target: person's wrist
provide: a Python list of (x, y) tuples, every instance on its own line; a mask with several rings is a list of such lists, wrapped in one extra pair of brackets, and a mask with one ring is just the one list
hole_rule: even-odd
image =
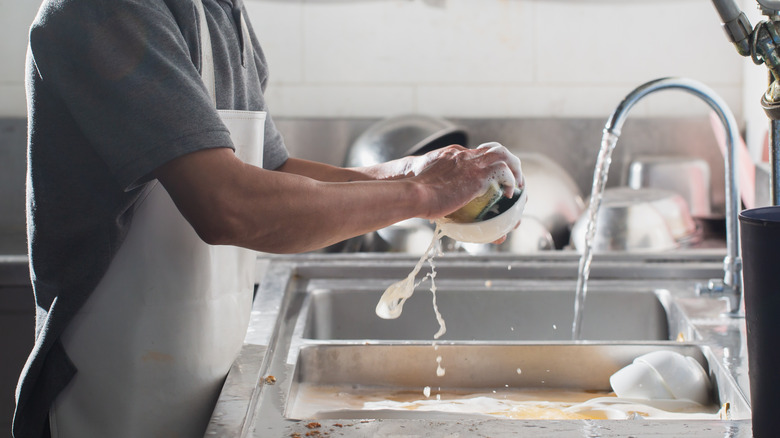
[(432, 206), (434, 205), (430, 190), (428, 186), (417, 181), (413, 178), (407, 178), (400, 181), (407, 186), (404, 188), (405, 200), (410, 208), (410, 217), (432, 218)]

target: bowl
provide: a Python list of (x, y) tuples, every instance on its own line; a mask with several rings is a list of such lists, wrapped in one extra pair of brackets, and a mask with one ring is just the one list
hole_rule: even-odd
[(706, 372), (700, 363), (692, 357), (684, 356), (676, 352), (665, 350), (660, 350), (638, 357), (635, 362), (643, 363), (653, 368), (662, 379), (675, 399), (685, 399), (694, 401), (701, 404), (705, 404), (709, 401), (710, 383)]
[(523, 218), (517, 228), (509, 233), (506, 240), (500, 244), (484, 243), (461, 243), (460, 247), (468, 253), (475, 255), (482, 255), (500, 253), (525, 254), (551, 250), (555, 250), (555, 243), (548, 229), (537, 219), (528, 215), (528, 203), (523, 214)]
[(670, 350), (659, 350), (636, 357), (632, 363), (613, 374), (610, 378), (611, 387), (618, 397), (655, 400), (664, 399), (689, 400), (704, 405), (709, 404), (711, 388), (709, 379), (706, 372), (700, 363), (695, 359)]
[[(624, 251), (633, 252), (650, 252), (674, 250), (683, 247), (690, 247), (699, 241), (701, 237), (700, 231), (692, 217), (686, 202), (679, 194), (667, 190), (646, 188), (640, 189), (633, 189), (626, 187), (618, 187), (605, 189), (597, 217), (596, 228), (592, 246), (594, 252)], [(572, 227), (571, 244), (580, 252), (584, 252), (586, 231), (588, 223), (588, 213), (586, 210)]]
[(525, 186), (533, 195), (525, 207), (524, 220), (533, 217), (548, 230), (554, 242), (554, 248), (561, 249), (569, 243), (572, 226), (584, 210), (584, 202), (579, 188), (574, 180), (565, 169), (544, 154), (511, 150), (521, 161), (525, 182)]
[[(431, 221), (427, 219), (417, 218), (411, 218), (378, 230), (374, 233), (378, 238), (373, 240), (370, 250), (375, 251), (421, 255), (427, 251), (435, 234), (435, 224)], [(440, 247), (443, 252), (451, 252), (456, 250), (456, 242), (445, 236), (441, 238)]]
[(434, 228), (430, 225), (430, 221), (419, 218), (411, 218), (378, 230), (377, 233), (382, 240), (386, 243), (390, 252), (396, 252), (416, 254), (421, 254), (426, 251), (434, 235)]
[(690, 209), (691, 215), (695, 217), (706, 218), (713, 216), (710, 197), (711, 189), (710, 166), (705, 160), (697, 158), (662, 156), (641, 156), (634, 159), (629, 166), (628, 181), (627, 185), (632, 188), (637, 189), (648, 187), (669, 190), (679, 194), (685, 199)]
[(610, 383), (613, 390), (617, 396), (623, 398), (653, 400), (667, 400), (674, 399), (674, 397), (661, 377), (652, 367), (645, 363), (641, 362), (633, 362), (619, 370), (610, 377)]
[(498, 215), (486, 215), (484, 220), (472, 222), (456, 222), (446, 218), (440, 218), (435, 221), (439, 226), (443, 234), (460, 242), (475, 243), (488, 243), (493, 242), (510, 233), (517, 225), (522, 215), (527, 199), (527, 189), (516, 189), (514, 195), (511, 199), (504, 197), (498, 203)]
[(468, 136), (464, 130), (447, 120), (427, 115), (417, 114), (407, 114), (384, 119), (372, 125), (355, 140), (348, 150), (345, 159), (345, 166), (350, 167), (369, 166), (412, 155), (420, 155), (433, 150), (453, 144), (467, 145)]

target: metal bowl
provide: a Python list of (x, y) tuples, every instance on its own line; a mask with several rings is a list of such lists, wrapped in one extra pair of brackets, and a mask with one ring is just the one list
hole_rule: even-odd
[[(642, 189), (633, 189), (626, 187), (605, 189), (598, 214), (593, 245), (593, 252), (623, 251), (643, 252), (667, 251), (691, 246), (700, 240), (700, 231), (692, 218), (686, 201), (678, 194), (667, 190), (646, 188)], [(571, 243), (580, 252), (584, 252), (586, 231), (589, 213), (585, 212), (577, 221), (572, 230)]]
[(711, 192), (710, 169), (708, 164), (705, 160), (698, 158), (662, 156), (641, 156), (634, 159), (629, 166), (627, 186), (637, 189), (647, 187), (669, 190), (680, 194), (686, 201), (693, 217), (707, 218), (713, 216), (710, 196)]
[(411, 155), (419, 155), (452, 144), (466, 145), (468, 138), (465, 131), (447, 120), (426, 115), (414, 114), (408, 114), (384, 119), (371, 126), (355, 140), (348, 150), (345, 160), (345, 166), (350, 167), (370, 166)]
[(411, 218), (381, 229), (376, 233), (387, 246), (387, 251), (414, 254), (423, 254), (429, 246), (434, 236), (434, 229), (432, 224), (427, 220), (419, 218)]
[(569, 243), (571, 228), (584, 209), (584, 204), (579, 188), (570, 175), (558, 164), (543, 154), (517, 151), (511, 151), (521, 160), (526, 190), (530, 193), (524, 214), (525, 218), (532, 217), (538, 220), (549, 232), (557, 249), (563, 248)]
[[(416, 114), (407, 114), (384, 119), (372, 125), (356, 139), (347, 152), (344, 166), (351, 167), (369, 166), (412, 155), (419, 155), (452, 144), (466, 145), (468, 137), (465, 131), (447, 120), (426, 115)], [(434, 228), (430, 221), (414, 218), (376, 231), (387, 251), (420, 254), (425, 251), (430, 243)]]

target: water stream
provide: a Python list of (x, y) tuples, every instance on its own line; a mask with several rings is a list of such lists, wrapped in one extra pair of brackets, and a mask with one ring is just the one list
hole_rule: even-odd
[(587, 285), (593, 256), (592, 249), (596, 228), (597, 216), (602, 199), (608, 176), (612, 153), (617, 143), (618, 136), (605, 130), (602, 140), (594, 172), (593, 182), (587, 215), (587, 222), (584, 247), (579, 263), (577, 283), (575, 293), (574, 319), (572, 326), (572, 340), (581, 340), (582, 323), (587, 292)]

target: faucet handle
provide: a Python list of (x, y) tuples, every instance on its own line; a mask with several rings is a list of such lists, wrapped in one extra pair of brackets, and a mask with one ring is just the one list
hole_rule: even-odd
[(727, 285), (723, 279), (711, 279), (705, 284), (701, 283), (697, 283), (695, 287), (697, 295), (702, 296), (709, 296), (719, 298), (727, 298), (729, 307), (724, 316), (735, 317), (744, 317), (741, 304), (741, 293), (733, 287), (729, 285)]

